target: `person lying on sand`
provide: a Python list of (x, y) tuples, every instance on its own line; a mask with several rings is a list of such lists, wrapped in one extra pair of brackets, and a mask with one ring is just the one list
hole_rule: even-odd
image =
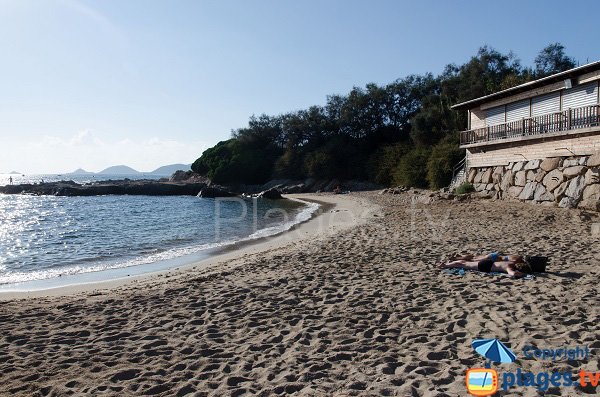
[(513, 277), (519, 278), (524, 276), (529, 273), (538, 272), (544, 272), (548, 258), (542, 257), (525, 257), (518, 255), (504, 255), (497, 252), (493, 252), (489, 254), (477, 256), (470, 254), (458, 255), (451, 257), (449, 261), (440, 265), (444, 268), (462, 268), (468, 270), (476, 270), (484, 272), (495, 272), (506, 273)]

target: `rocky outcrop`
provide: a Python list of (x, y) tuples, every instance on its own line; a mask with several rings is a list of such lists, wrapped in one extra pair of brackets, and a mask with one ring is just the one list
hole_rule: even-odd
[(176, 183), (162, 182), (154, 180), (132, 180), (124, 179), (99, 182), (91, 184), (80, 184), (70, 181), (30, 184), (0, 186), (0, 193), (9, 194), (47, 195), (60, 196), (88, 196), (111, 195), (138, 195), (161, 196), (184, 195), (197, 195), (200, 190), (205, 187), (205, 183)]
[(580, 208), (590, 210), (597, 210), (600, 206), (600, 162), (600, 152), (589, 156), (573, 156), (568, 158), (560, 157), (516, 162), (503, 166), (469, 168), (467, 180), (472, 183), (477, 195), (483, 197), (492, 196), (499, 199), (515, 199), (548, 205), (554, 205), (566, 208)]
[(274, 199), (282, 199), (282, 196), (280, 191), (275, 188), (271, 188), (271, 189), (266, 190), (258, 194), (257, 198)]
[(198, 197), (207, 198), (233, 197), (237, 196), (237, 194), (216, 186), (207, 186), (202, 189), (197, 195)]

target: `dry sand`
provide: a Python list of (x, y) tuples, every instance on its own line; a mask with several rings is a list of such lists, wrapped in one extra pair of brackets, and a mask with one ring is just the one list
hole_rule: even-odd
[[(498, 338), (509, 345), (518, 356), (519, 362), (501, 367), (498, 371), (600, 370), (598, 287), (600, 259), (597, 234), (590, 232), (600, 221), (596, 214), (517, 203), (485, 201), (414, 203), (412, 193), (391, 196), (368, 193), (340, 197), (311, 195), (339, 205), (294, 231), (192, 267), (125, 282), (41, 292), (30, 298), (13, 295), (0, 304), (0, 395), (181, 396), (265, 396), (276, 395), (323, 396), (465, 396), (464, 376), (467, 369), (485, 364), (469, 345), (474, 338)], [(499, 251), (550, 255), (550, 274), (528, 281), (471, 272), (463, 276), (448, 275), (435, 266), (444, 254), (456, 251)], [(587, 346), (592, 349), (589, 360), (556, 362), (524, 359), (521, 350), (528, 343), (542, 347)], [(550, 395), (596, 395), (599, 388), (552, 388)], [(540, 395), (533, 387), (521, 388), (498, 395)]]

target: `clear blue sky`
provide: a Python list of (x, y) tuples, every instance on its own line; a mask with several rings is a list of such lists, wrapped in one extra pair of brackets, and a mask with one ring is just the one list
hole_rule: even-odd
[(117, 0), (0, 0), (0, 148), (0, 173), (15, 170), (26, 173), (63, 172), (80, 167), (95, 171), (114, 164), (126, 164), (143, 171), (174, 162), (192, 162), (206, 148), (228, 137), (232, 128), (244, 126), (251, 114), (275, 114), (323, 103), (327, 94), (348, 92), (355, 85), (362, 86), (368, 82), (385, 83), (413, 73), (440, 72), (447, 63), (464, 63), (485, 43), (502, 52), (514, 51), (526, 66), (531, 64), (538, 51), (551, 42), (561, 42), (580, 64), (600, 59), (599, 1), (452, 1), (250, 0), (181, 1)]

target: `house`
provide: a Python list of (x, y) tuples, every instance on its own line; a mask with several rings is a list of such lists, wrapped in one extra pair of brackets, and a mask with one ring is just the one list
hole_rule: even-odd
[(600, 186), (598, 177), (600, 162), (600, 62), (596, 62), (455, 105), (453, 109), (469, 112), (467, 130), (460, 132), (460, 147), (466, 149), (465, 172), (466, 178), (482, 196), (492, 196), (498, 198), (514, 198), (570, 208), (575, 207), (598, 210), (600, 201)]

